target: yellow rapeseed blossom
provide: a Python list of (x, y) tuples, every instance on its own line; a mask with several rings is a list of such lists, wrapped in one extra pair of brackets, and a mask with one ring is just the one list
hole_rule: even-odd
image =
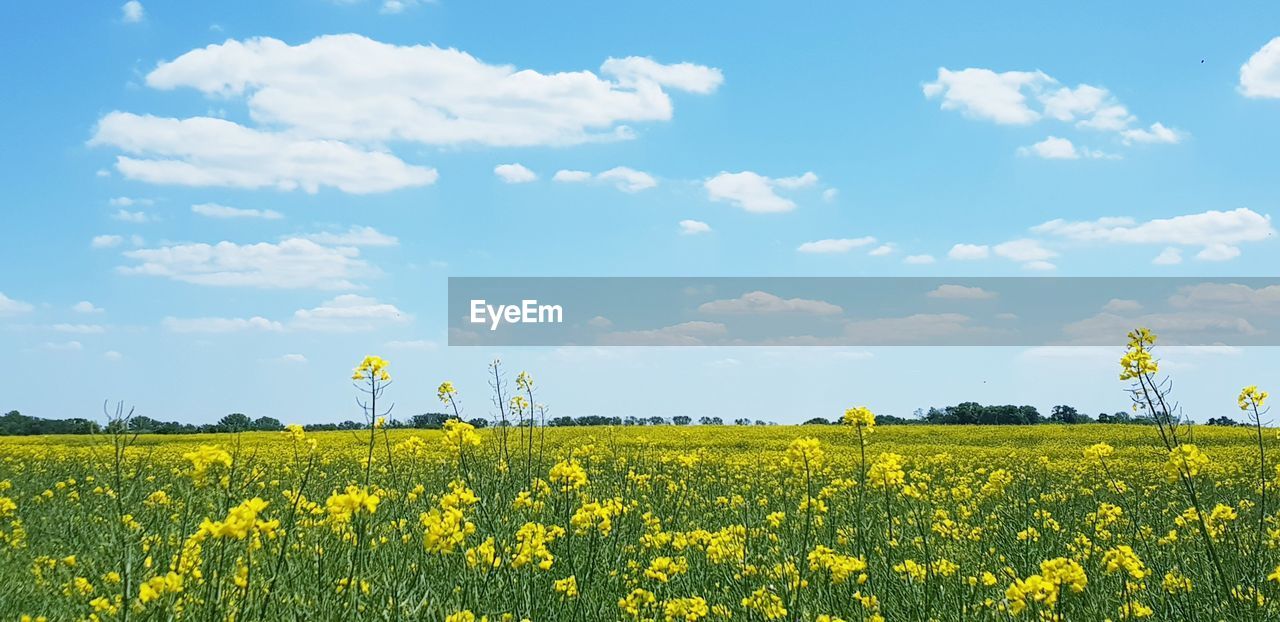
[(1270, 394), (1264, 391), (1260, 391), (1256, 385), (1251, 385), (1242, 389), (1238, 397), (1238, 406), (1242, 411), (1261, 410)]
[(378, 356), (368, 354), (354, 370), (352, 376), (352, 380), (359, 381), (372, 379), (377, 381), (384, 382), (390, 381), (391, 377), (389, 373), (389, 363), (384, 359)]
[(870, 409), (864, 406), (859, 406), (846, 409), (840, 423), (858, 428), (868, 433), (874, 430), (875, 424), (875, 416)]

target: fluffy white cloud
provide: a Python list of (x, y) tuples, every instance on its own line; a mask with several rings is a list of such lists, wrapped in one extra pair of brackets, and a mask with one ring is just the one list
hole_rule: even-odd
[(853, 249), (870, 245), (877, 241), (874, 237), (867, 236), (858, 238), (826, 239), (802, 243), (797, 249), (798, 252), (815, 254), (836, 253), (846, 253)]
[[(1011, 71), (999, 73), (985, 68), (969, 68), (957, 71), (939, 67), (937, 80), (924, 84), (923, 91), (927, 98), (941, 98), (941, 109), (956, 110), (967, 117), (1010, 125), (1028, 125), (1046, 119), (1072, 124), (1081, 129), (1117, 133), (1124, 143), (1177, 143), (1184, 134), (1156, 122), (1146, 129), (1134, 127), (1138, 119), (1105, 88), (1087, 84), (1068, 87), (1041, 71)], [(1081, 157), (1112, 157), (1107, 154), (1088, 150), (1078, 150), (1066, 139), (1051, 137), (1045, 141), (1022, 149), (1019, 153), (1047, 158), (1070, 159)]]
[(1215, 243), (1206, 247), (1196, 254), (1196, 258), (1203, 261), (1225, 261), (1233, 259), (1239, 256), (1241, 252), (1238, 247), (1220, 243)]
[(1068, 139), (1050, 136), (1045, 139), (1030, 146), (1019, 148), (1018, 153), (1025, 156), (1033, 155), (1045, 159), (1079, 159), (1080, 155), (1073, 143)]
[(997, 297), (996, 293), (984, 289), (980, 287), (949, 284), (944, 284), (926, 293), (927, 297), (939, 299), (974, 300), (980, 300), (993, 299)]
[(81, 301), (72, 306), (72, 310), (78, 313), (87, 314), (94, 314), (103, 313), (104, 309), (98, 307), (88, 301)]
[(701, 94), (713, 92), (723, 80), (720, 70), (690, 63), (662, 64), (646, 58), (607, 59), (596, 74), (590, 71), (550, 73), (486, 63), (462, 51), (421, 45), (402, 46), (380, 42), (355, 34), (321, 36), (296, 46), (270, 37), (232, 40), (191, 51), (160, 65), (147, 76), (147, 85), (160, 89), (190, 87), (212, 96), (245, 96), (252, 119), (262, 124), (285, 127), (299, 135), (365, 142), (406, 141), (432, 145), (479, 144), (501, 146), (559, 145), (632, 136), (626, 123), (670, 120), (673, 108), (668, 89)]
[(290, 324), (290, 328), (331, 332), (350, 332), (370, 330), (389, 323), (404, 323), (410, 320), (410, 316), (391, 304), (380, 302), (373, 298), (350, 294), (344, 294), (327, 301), (312, 309), (301, 309), (296, 311)]
[(591, 173), (586, 171), (562, 169), (556, 172), (553, 177), (553, 181), (567, 183), (572, 183), (589, 181), (593, 177)]
[(309, 361), (304, 355), (297, 353), (289, 353), (280, 357), (280, 361), (288, 363), (305, 363)]
[(1035, 261), (1030, 261), (1023, 264), (1023, 268), (1030, 270), (1045, 271), (1056, 270), (1056, 265), (1050, 262), (1042, 260), (1033, 260)]
[(112, 215), (112, 218), (116, 220), (138, 224), (149, 222), (149, 219), (146, 213), (141, 211), (133, 212), (123, 209), (119, 209), (116, 213)]
[(1205, 282), (1179, 288), (1178, 292), (1169, 299), (1170, 304), (1176, 308), (1221, 309), (1237, 310), (1247, 309), (1272, 313), (1280, 311), (1280, 285), (1272, 285), (1255, 288), (1240, 283), (1225, 283)]
[(1057, 253), (1044, 247), (1037, 240), (1024, 238), (1001, 243), (992, 248), (993, 252), (998, 256), (1017, 262), (1031, 262), (1044, 261), (1056, 257)]
[(683, 235), (693, 235), (710, 232), (711, 228), (707, 223), (700, 221), (687, 219), (679, 221), (680, 233)]
[(843, 332), (845, 339), (854, 344), (905, 344), (927, 342), (971, 334), (983, 330), (971, 324), (971, 318), (961, 314), (944, 313), (940, 314), (915, 314), (903, 317), (883, 318), (849, 321), (844, 328)]
[(1272, 39), (1250, 57), (1240, 68), (1239, 89), (1243, 95), (1253, 98), (1280, 98), (1280, 36)]
[(667, 345), (690, 346), (704, 345), (710, 340), (725, 336), (728, 331), (724, 324), (716, 322), (692, 321), (656, 329), (603, 333), (597, 338), (600, 345), (631, 345), (648, 346)]
[(178, 333), (227, 333), (248, 331), (252, 330), (274, 332), (283, 330), (284, 326), (279, 322), (258, 316), (248, 318), (229, 318), (209, 317), (180, 319), (172, 317), (167, 317), (162, 320), (162, 326), (168, 331)]
[(701, 304), (698, 308), (698, 312), (710, 314), (764, 314), (787, 313), (805, 313), (819, 315), (838, 315), (844, 311), (841, 307), (824, 301), (795, 298), (786, 299), (763, 291), (752, 291), (744, 294), (738, 298), (717, 300)]
[(954, 245), (947, 254), (949, 258), (955, 260), (977, 260), (989, 258), (990, 250), (988, 245), (980, 245), (959, 243)]
[(511, 163), (509, 164), (502, 164), (495, 166), (494, 172), (503, 182), (511, 184), (526, 183), (534, 181), (538, 178), (535, 172), (518, 163)]
[(130, 0), (121, 5), (121, 18), (124, 23), (138, 23), (144, 20), (145, 16), (145, 10), (141, 2), (137, 0)]
[(382, 192), (401, 188), (433, 184), (438, 177), (435, 169), (407, 164), (389, 152), (373, 151), (335, 140), (301, 138), (291, 134), (260, 131), (223, 119), (204, 117), (177, 119), (112, 111), (99, 121), (89, 145), (115, 147), (131, 155), (117, 157), (116, 168), (127, 178), (149, 183), (207, 187), (302, 189), (311, 194), (326, 186), (355, 194)]
[(935, 263), (936, 259), (932, 255), (924, 254), (920, 254), (916, 255), (909, 255), (904, 258), (904, 263), (912, 265), (926, 265)]
[(894, 245), (891, 243), (886, 243), (875, 248), (868, 252), (868, 256), (885, 256), (891, 254), (894, 250)]
[(119, 351), (110, 350), (103, 353), (103, 358), (109, 361), (117, 361), (122, 360), (123, 356)]
[(139, 265), (118, 267), (122, 274), (156, 276), (200, 285), (295, 289), (350, 289), (356, 287), (351, 279), (372, 273), (370, 266), (359, 258), (359, 250), (353, 247), (329, 247), (304, 238), (290, 238), (277, 243), (238, 244), (226, 241), (212, 245), (203, 243), (174, 245), (155, 248), (126, 251), (124, 256), (138, 261)]
[(1094, 241), (1119, 244), (1176, 244), (1209, 247), (1215, 245), (1233, 245), (1244, 242), (1262, 241), (1276, 235), (1269, 216), (1261, 215), (1247, 208), (1239, 208), (1231, 211), (1210, 210), (1200, 213), (1153, 220), (1140, 223), (1131, 218), (1119, 217), (1106, 217), (1091, 221), (1072, 222), (1061, 219), (1052, 220), (1032, 228), (1033, 232), (1082, 241)]
[(811, 186), (817, 183), (818, 177), (810, 171), (796, 177), (770, 178), (748, 170), (736, 173), (722, 172), (715, 176), (704, 181), (704, 187), (712, 201), (726, 201), (749, 212), (758, 213), (786, 212), (795, 209), (796, 205), (793, 201), (778, 195), (776, 189), (795, 189)]
[(1174, 247), (1165, 247), (1151, 262), (1156, 265), (1176, 265), (1182, 263), (1182, 258), (1181, 249)]
[(230, 207), (214, 203), (204, 203), (191, 206), (191, 211), (196, 214), (212, 218), (222, 219), (243, 218), (255, 218), (267, 220), (275, 220), (282, 219), (283, 215), (276, 211), (267, 209), (263, 210)]
[(10, 298), (0, 291), (0, 316), (13, 315), (30, 312), (35, 308), (28, 303)]
[(305, 238), (318, 243), (333, 246), (378, 247), (386, 247), (399, 245), (399, 241), (397, 237), (382, 233), (370, 226), (352, 226), (345, 232), (338, 233), (330, 232), (324, 232), (306, 235)]
[(115, 197), (108, 200), (108, 204), (113, 207), (129, 207), (137, 205), (142, 205), (149, 206), (154, 204), (154, 201), (150, 199), (137, 199), (123, 196), (121, 197)]
[(650, 174), (627, 167), (620, 166), (595, 174), (585, 171), (563, 169), (558, 171), (553, 175), (553, 181), (564, 183), (580, 183), (593, 180), (614, 185), (618, 190), (629, 193), (634, 193), (655, 187), (659, 182)]
[(1113, 298), (1103, 307), (1103, 311), (1114, 313), (1128, 312), (1141, 310), (1143, 306), (1141, 303), (1135, 300)]
[(104, 235), (106, 234), (93, 237), (90, 244), (91, 248), (97, 249), (114, 247), (120, 245), (123, 241), (123, 237), (118, 235)]

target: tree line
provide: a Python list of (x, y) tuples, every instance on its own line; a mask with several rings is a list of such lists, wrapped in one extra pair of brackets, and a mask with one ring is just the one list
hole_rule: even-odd
[[(952, 406), (918, 409), (912, 418), (878, 414), (876, 421), (880, 425), (934, 424), (939, 425), (1017, 425), (1098, 423), (1103, 424), (1154, 424), (1150, 418), (1121, 411), (1090, 416), (1068, 405), (1055, 405), (1047, 417), (1030, 405), (983, 405), (976, 402), (964, 402)], [(283, 431), (285, 426), (279, 419), (267, 416), (252, 418), (242, 413), (230, 413), (215, 423), (200, 425), (135, 416), (128, 419), (128, 432), (155, 434), (191, 434), (254, 431)], [(24, 415), (15, 409), (0, 417), (0, 436), (52, 435), (57, 434), (88, 434), (113, 431), (110, 426), (87, 418), (47, 419)], [(545, 420), (544, 425), (551, 427), (693, 425), (695, 418), (683, 415), (673, 416), (626, 417), (590, 415), (577, 417), (561, 416)], [(403, 420), (392, 419), (386, 422), (388, 428), (438, 429), (454, 415), (443, 413), (422, 413)], [(746, 426), (778, 425), (772, 421), (737, 417), (728, 423), (721, 417), (702, 416), (696, 419), (698, 425), (711, 426), (727, 425)], [(349, 420), (338, 423), (305, 424), (306, 431), (360, 430), (369, 428), (367, 422)], [(1215, 426), (1234, 426), (1240, 423), (1225, 416), (1209, 419), (1205, 424)], [(805, 421), (804, 425), (838, 425), (839, 420), (816, 417)], [(490, 427), (491, 421), (484, 418), (474, 418), (467, 422), (478, 428)]]

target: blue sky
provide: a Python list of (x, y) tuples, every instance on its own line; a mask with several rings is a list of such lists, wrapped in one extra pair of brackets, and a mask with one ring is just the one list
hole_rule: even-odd
[[(530, 370), (554, 414), (702, 414), (795, 421), (864, 403), (891, 415), (967, 399), (1114, 411), (1127, 405), (1110, 350), (1007, 348), (452, 348), (445, 346), (445, 278), (451, 276), (1269, 276), (1280, 259), (1272, 221), (1280, 190), (1273, 153), (1280, 136), (1280, 7), (1262, 3), (1223, 6), (989, 3), (982, 6), (708, 3), (606, 7), (597, 3), (515, 4), (301, 0), (275, 3), (17, 4), (0, 27), (4, 200), (0, 254), (0, 407), (43, 416), (95, 416), (103, 399), (124, 399), (150, 417), (206, 422), (233, 410), (307, 423), (356, 417), (348, 370), (367, 352), (392, 360), (399, 415), (435, 410), (434, 385), (454, 380), (472, 416), (488, 414), (485, 361), (500, 355), (511, 370)], [(1229, 413), (1239, 386), (1277, 379), (1273, 348), (1220, 348), (1168, 353), (1183, 402), (1197, 419)]]

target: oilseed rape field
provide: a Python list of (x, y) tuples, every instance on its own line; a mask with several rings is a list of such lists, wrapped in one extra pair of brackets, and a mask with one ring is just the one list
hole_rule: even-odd
[[(536, 417), (533, 379), (524, 373), (494, 401), (507, 425), (477, 429), (457, 418), (438, 431), (391, 429), (378, 418), (393, 369), (379, 357), (367, 357), (353, 373), (371, 424), (364, 430), (312, 434), (295, 425), (280, 433), (171, 436), (130, 436), (118, 425), (102, 436), (0, 438), (0, 620), (443, 620), (451, 622), (514, 620), (805, 620), (1280, 620), (1278, 473), (1267, 453), (1280, 439), (1265, 426), (1222, 428), (1188, 425), (1170, 405), (1169, 385), (1161, 380), (1151, 333), (1135, 330), (1120, 368), (1121, 382), (1154, 425), (1045, 425), (1033, 427), (878, 426), (871, 410), (851, 406), (839, 426), (550, 428), (526, 423)], [(1248, 418), (1265, 416), (1267, 394), (1255, 387), (1228, 390)], [(464, 393), (445, 382), (437, 395), (460, 416)]]

